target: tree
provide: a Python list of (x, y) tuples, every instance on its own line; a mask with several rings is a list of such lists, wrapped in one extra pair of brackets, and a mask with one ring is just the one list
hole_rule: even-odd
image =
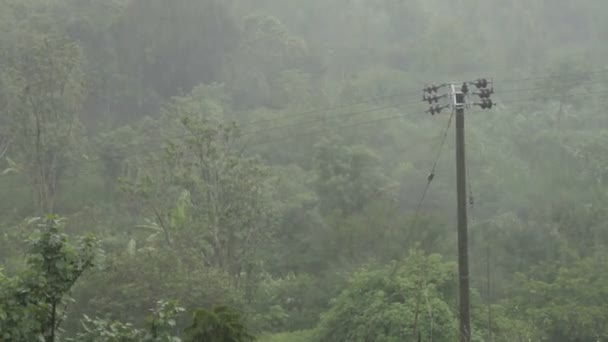
[(11, 148), (8, 153), (23, 170), (31, 182), (37, 211), (41, 215), (54, 212), (59, 183), (68, 169), (68, 163), (74, 159), (81, 127), (78, 119), (84, 98), (81, 68), (81, 53), (78, 46), (65, 37), (51, 34), (24, 33), (20, 37), (21, 41), (11, 59), (10, 67), (7, 73), (11, 84), (5, 89), (8, 93), (4, 116), (9, 118)]
[[(298, 76), (302, 84), (301, 75), (282, 74), (282, 72), (291, 69), (298, 69), (299, 62), (308, 55), (308, 50), (304, 41), (300, 38), (291, 34), (282, 22), (270, 14), (261, 12), (255, 12), (244, 17), (242, 37), (239, 41), (238, 52), (230, 56), (232, 62), (223, 77), (231, 88), (237, 108), (254, 108), (258, 106), (267, 106), (271, 103), (274, 83), (278, 83), (277, 92), (282, 91), (279, 87), (289, 81), (287, 77)], [(282, 103), (275, 101), (275, 105)], [(301, 83), (298, 87), (302, 87)]]
[(246, 342), (255, 340), (248, 332), (242, 321), (239, 313), (227, 307), (217, 307), (212, 310), (199, 309), (194, 311), (192, 323), (185, 329), (183, 338), (180, 337), (181, 332), (177, 325), (177, 319), (185, 310), (175, 301), (159, 301), (156, 307), (147, 318), (145, 329), (137, 329), (132, 324), (106, 319), (97, 318), (93, 319), (85, 316), (83, 323), (84, 332), (78, 334), (75, 339), (69, 339), (67, 341), (78, 342), (167, 342)]
[(206, 120), (194, 118), (181, 120), (189, 136), (185, 143), (175, 144), (170, 156), (171, 164), (176, 166), (173, 171), (179, 181), (189, 193), (192, 207), (193, 223), (199, 225), (204, 243), (211, 248), (202, 251), (209, 263), (225, 270), (238, 277), (254, 259), (261, 244), (271, 238), (275, 225), (271, 204), (272, 192), (267, 169), (255, 158), (241, 157), (237, 148), (238, 130), (237, 126), (216, 126)]
[(317, 176), (315, 184), (321, 203), (321, 207), (326, 213), (336, 212), (345, 217), (361, 210), (381, 193), (384, 186), (388, 183), (388, 179), (383, 175), (379, 166), (380, 160), (377, 154), (371, 149), (361, 145), (349, 146), (340, 143), (336, 144), (324, 138), (315, 147), (314, 165)]
[(327, 341), (398, 341), (415, 340), (420, 334), (426, 338), (432, 335), (433, 339), (445, 341), (457, 340), (457, 322), (449, 304), (450, 289), (453, 289), (453, 265), (442, 262), (438, 255), (424, 256), (414, 251), (403, 263), (382, 267), (372, 266), (361, 270), (354, 275), (349, 286), (336, 298), (330, 310), (323, 315), (319, 328), (318, 340), (322, 342)]
[(179, 306), (178, 301), (164, 301), (162, 300), (157, 302), (156, 308), (153, 309), (151, 314), (147, 317), (145, 329), (138, 329), (129, 323), (123, 323), (107, 319), (96, 318), (92, 319), (85, 315), (82, 324), (84, 332), (78, 334), (77, 338), (68, 340), (75, 342), (135, 342), (139, 341), (146, 342), (182, 342), (178, 335), (176, 319), (185, 309)]
[(196, 251), (207, 265), (219, 268), (233, 275), (238, 284), (241, 275), (251, 271), (261, 246), (270, 241), (276, 226), (273, 204), (274, 190), (269, 171), (258, 158), (244, 156), (240, 144), (240, 132), (237, 124), (221, 124), (221, 106), (216, 113), (217, 106), (202, 95), (194, 91), (191, 96), (176, 98), (167, 109), (164, 134), (169, 137), (164, 153), (156, 158), (160, 168), (142, 168), (136, 178), (127, 182), (127, 190), (142, 207), (153, 214), (155, 222), (162, 230), (168, 244), (175, 242), (177, 247)]
[(254, 337), (248, 333), (246, 328), (242, 322), (239, 313), (227, 307), (220, 306), (210, 310), (200, 309), (194, 312), (193, 317), (193, 322), (186, 330), (186, 341), (197, 342), (241, 342), (254, 341)]
[(319, 199), (311, 185), (314, 172), (308, 172), (295, 165), (290, 165), (285, 167), (273, 167), (272, 173), (275, 180), (276, 196), (277, 200), (274, 208), (277, 213), (278, 223), (276, 242), (271, 249), (266, 249), (267, 259), (266, 268), (269, 272), (283, 274), (291, 272), (321, 272), (327, 265), (327, 255), (323, 253), (323, 243), (326, 237), (326, 224), (320, 214), (319, 209)]
[(234, 278), (222, 270), (207, 266), (201, 259), (200, 252), (192, 249), (162, 248), (153, 248), (151, 244), (145, 242), (145, 237), (139, 238), (140, 234), (133, 234), (136, 241), (141, 241), (133, 248), (131, 253), (126, 251), (127, 240), (123, 242), (123, 253), (114, 253), (106, 259), (103, 270), (88, 275), (72, 293), (78, 305), (73, 308), (73, 314), (66, 323), (66, 330), (76, 331), (80, 325), (79, 319), (84, 315), (91, 317), (98, 315), (103, 319), (107, 314), (113, 319), (122, 322), (128, 322), (138, 327), (145, 326), (146, 311), (150, 308), (150, 298), (158, 299), (167, 298), (179, 300), (181, 306), (189, 310), (200, 307), (213, 307), (219, 305), (227, 305), (240, 308), (244, 306), (241, 292), (234, 288)]
[(608, 313), (606, 309), (608, 305), (608, 283), (606, 267), (606, 255), (603, 251), (587, 258), (564, 258), (562, 262), (548, 262), (535, 267), (527, 274), (519, 274), (517, 285), (512, 301), (509, 305), (514, 316), (528, 318), (547, 340), (559, 342), (566, 341), (596, 341), (608, 338)]
[(235, 50), (239, 40), (239, 31), (229, 5), (225, 1), (215, 0), (184, 0), (170, 3), (160, 0), (136, 0), (130, 2), (113, 28), (114, 36), (122, 63), (120, 68), (132, 77), (136, 82), (140, 102), (145, 101), (143, 90), (149, 89), (167, 99), (182, 92), (190, 92), (197, 84), (221, 81), (221, 73), (229, 60), (228, 56)]
[(70, 302), (68, 296), (72, 288), (85, 271), (94, 266), (95, 258), (99, 253), (96, 240), (90, 236), (79, 239), (76, 244), (70, 243), (66, 235), (60, 232), (64, 220), (54, 216), (31, 220), (32, 224), (36, 223), (38, 230), (29, 240), (29, 248), (27, 262), (28, 269), (18, 276), (11, 278), (0, 275), (0, 337), (7, 341), (28, 341), (41, 340), (47, 342), (55, 342), (58, 337), (59, 327), (66, 317), (66, 309)]

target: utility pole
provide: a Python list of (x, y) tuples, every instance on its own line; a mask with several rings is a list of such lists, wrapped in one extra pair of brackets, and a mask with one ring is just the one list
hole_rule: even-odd
[(460, 334), (462, 342), (470, 342), (470, 326), (469, 273), (468, 250), (468, 231), (466, 181), (465, 137), (464, 135), (465, 113), (465, 93), (456, 90), (456, 86), (451, 84), (456, 121), (456, 168), (457, 188), (458, 246), (459, 300), (460, 324)]
[(487, 284), (486, 294), (487, 300), (488, 322), (488, 342), (493, 342), (492, 327), (492, 318), (491, 297), (491, 293), (490, 260), (490, 248), (488, 244), (486, 247), (486, 272)]
[[(491, 109), (493, 105), (490, 97), (493, 92), (493, 86), (487, 88), (490, 83), (485, 79), (479, 79), (472, 82), (455, 82), (426, 86), (424, 90), (423, 101), (428, 102), (431, 106), (427, 112), (433, 115), (438, 114), (445, 109), (450, 107), (454, 110), (456, 118), (456, 168), (457, 190), (457, 210), (458, 260), (459, 296), (460, 342), (471, 342), (470, 315), (470, 295), (468, 249), (468, 230), (466, 180), (465, 130), (465, 109), (471, 105), (468, 100), (470, 96), (469, 85), (474, 85), (478, 90), (472, 94), (480, 97), (481, 102), (471, 104), (479, 106), (483, 109)], [(450, 97), (452, 104), (438, 105), (439, 100)], [(443, 88), (449, 88), (450, 94), (437, 95), (437, 91)]]

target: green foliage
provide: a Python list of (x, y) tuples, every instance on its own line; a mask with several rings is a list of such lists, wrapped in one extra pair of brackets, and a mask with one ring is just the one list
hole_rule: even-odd
[(309, 274), (295, 274), (291, 273), (281, 277), (273, 277), (267, 276), (260, 280), (256, 288), (255, 300), (250, 320), (255, 330), (264, 332), (297, 330), (315, 327), (319, 321), (318, 313), (327, 309), (327, 303), (336, 291), (329, 291), (329, 286)]
[(254, 341), (254, 337), (248, 333), (246, 328), (243, 324), (239, 313), (227, 307), (221, 306), (210, 310), (200, 309), (195, 311), (193, 315), (193, 322), (185, 331), (186, 337), (186, 341), (199, 342), (197, 341), (222, 342), (241, 342)]
[(74, 160), (77, 155), (80, 128), (79, 114), (84, 100), (83, 77), (81, 69), (82, 54), (77, 44), (62, 36), (44, 35), (27, 32), (20, 36), (20, 42), (14, 49), (5, 76), (10, 84), (4, 91), (8, 93), (3, 115), (7, 120), (9, 138), (12, 148), (8, 153), (25, 173), (31, 182), (34, 201), (39, 215), (54, 211), (55, 203), (60, 180), (66, 173), (65, 163)]
[(326, 226), (319, 211), (319, 197), (312, 187), (314, 174), (296, 165), (292, 164), (285, 167), (276, 167), (272, 169), (273, 182), (276, 188), (276, 201), (274, 206), (279, 219), (276, 236), (277, 240), (272, 249), (267, 252), (277, 257), (270, 258), (271, 268), (281, 273), (296, 272), (318, 272), (328, 265), (324, 257), (323, 244)]
[(457, 336), (457, 321), (449, 305), (453, 276), (451, 264), (442, 262), (438, 255), (426, 256), (419, 253), (412, 253), (404, 263), (385, 267), (371, 266), (356, 273), (348, 287), (337, 297), (330, 310), (323, 316), (319, 330), (318, 341), (399, 341), (415, 339), (419, 333), (423, 336), (432, 336), (439, 340), (454, 340)]
[(380, 160), (372, 150), (363, 146), (344, 147), (339, 144), (333, 144), (329, 141), (323, 140), (316, 147), (317, 153), (315, 157), (315, 163), (318, 180), (316, 185), (323, 210), (336, 212), (341, 215), (346, 216), (363, 209), (366, 205), (380, 190), (387, 182), (379, 167)]
[(519, 283), (513, 303), (510, 303), (514, 315), (523, 315), (533, 322), (536, 329), (543, 334), (545, 339), (553, 341), (600, 340), (608, 338), (608, 328), (605, 308), (607, 303), (606, 257), (605, 253), (598, 253), (592, 257), (570, 260), (560, 265), (556, 263), (545, 264), (533, 268), (528, 275), (519, 275)]
[[(275, 220), (272, 206), (273, 192), (268, 170), (258, 159), (241, 155), (239, 147), (239, 130), (236, 124), (218, 124), (215, 116), (222, 114), (209, 111), (215, 108), (212, 101), (207, 101), (204, 92), (195, 92), (189, 97), (176, 99), (167, 111), (167, 125), (182, 134), (182, 138), (168, 140), (164, 155), (158, 156), (161, 166), (160, 170), (152, 170), (142, 166), (138, 173), (125, 182), (125, 192), (143, 209), (144, 213), (154, 218), (155, 225), (163, 232), (165, 244), (196, 251), (204, 256), (204, 260), (208, 265), (222, 269), (239, 279), (253, 263), (262, 244), (271, 239), (275, 229)], [(182, 117), (177, 122), (175, 116)]]
[(281, 333), (270, 335), (266, 335), (262, 336), (257, 339), (258, 342), (314, 342), (315, 330), (302, 330), (300, 331), (291, 332), (285, 333)]
[[(455, 339), (453, 271), (431, 253), (454, 259), (452, 131), (436, 165), (434, 179), (422, 205), (418, 206), (448, 118), (424, 116), (418, 90), (423, 83), (494, 76), (498, 106), (482, 116), (474, 110), (467, 113), (468, 182), (473, 199), (470, 213), (472, 313), (474, 341), (586, 341), (606, 339), (605, 272), (602, 251), (608, 243), (607, 133), (605, 64), (608, 7), (602, 0), (507, 2), (496, 0), (460, 0), (454, 7), (441, 0), (313, 0), (294, 2), (279, 0), (0, 0), (0, 193), (0, 261), (4, 273), (0, 278), (0, 335), (0, 340), (31, 341), (50, 338), (50, 327), (57, 327), (55, 337), (108, 341), (178, 341), (187, 325), (174, 302), (162, 302), (146, 321), (153, 300), (176, 298), (189, 311), (226, 305), (243, 313), (235, 325), (271, 341), (412, 340), (418, 330), (424, 339)], [(67, 238), (94, 232), (109, 255), (100, 272), (84, 272), (97, 247), (93, 240)], [(41, 233), (22, 243), (32, 229), (15, 223), (54, 211), (70, 218), (63, 229), (49, 229), (64, 222), (53, 218), (39, 219)], [(221, 327), (235, 316), (199, 311), (192, 331)], [(434, 256), (411, 255), (402, 265), (385, 266), (417, 248)]]
[(159, 342), (179, 342), (182, 340), (174, 335), (177, 333), (177, 327), (176, 317), (181, 313), (185, 311), (185, 309), (179, 306), (177, 301), (169, 301), (167, 302), (162, 300), (157, 303), (157, 306), (152, 313), (146, 320), (146, 327), (148, 332), (142, 341)]
[(158, 249), (142, 246), (131, 255), (124, 251), (108, 258), (102, 271), (86, 276), (80, 285), (74, 289), (74, 297), (79, 304), (74, 311), (74, 318), (68, 321), (71, 331), (77, 330), (79, 324), (78, 319), (83, 315), (93, 316), (102, 313), (112, 314), (113, 318), (123, 322), (130, 322), (137, 326), (143, 326), (145, 321), (143, 313), (149, 309), (150, 299), (174, 298), (189, 310), (199, 307), (213, 307), (221, 304), (239, 307), (243, 305), (242, 293), (234, 289), (232, 276), (220, 270), (207, 266), (201, 262), (199, 254), (162, 248)]
[[(163, 1), (138, 0), (129, 2), (116, 24), (114, 30), (119, 57), (123, 62), (119, 67), (137, 82), (137, 88), (145, 88), (149, 84), (150, 96), (174, 96), (181, 90), (188, 91), (200, 83), (210, 83), (221, 80), (220, 76), (228, 57), (237, 45), (239, 32), (233, 16), (225, 2), (214, 0), (188, 0), (168, 4)], [(151, 100), (141, 93), (136, 95), (136, 99), (142, 104)]]
[(132, 324), (128, 323), (124, 324), (120, 322), (101, 318), (91, 319), (85, 315), (82, 324), (84, 332), (78, 334), (73, 341), (78, 342), (98, 341), (105, 342), (129, 342), (133, 341), (152, 342), (179, 342), (183, 341), (175, 334), (177, 333), (176, 320), (177, 316), (185, 310), (174, 301), (159, 301), (156, 307), (146, 320), (146, 326), (144, 330), (134, 328)]
[(142, 331), (136, 329), (129, 323), (124, 324), (120, 322), (100, 318), (92, 319), (85, 315), (82, 321), (82, 324), (84, 332), (79, 333), (73, 341), (86, 342), (93, 342), (97, 341), (104, 342), (130, 342), (139, 341), (142, 335)]
[(59, 331), (59, 327), (65, 318), (67, 306), (70, 302), (69, 294), (76, 281), (82, 276), (84, 272), (93, 267), (95, 258), (99, 253), (95, 239), (91, 237), (82, 238), (74, 244), (70, 243), (66, 235), (60, 232), (62, 223), (62, 219), (52, 216), (33, 219), (29, 222), (37, 227), (37, 231), (28, 241), (29, 247), (27, 261), (28, 268), (21, 274), (12, 278), (8, 278), (2, 275), (0, 279), (0, 328), (2, 339), (8, 341), (28, 341), (39, 340), (49, 342), (56, 341)]
[(498, 342), (521, 341), (539, 341), (543, 339), (540, 331), (532, 321), (526, 320), (519, 315), (513, 315), (510, 308), (508, 307), (509, 303), (505, 303), (506, 305), (497, 304), (489, 306), (491, 311), (489, 316), (487, 307), (481, 305), (479, 301), (474, 307), (472, 317), (472, 321), (476, 329), (473, 336), (475, 340), (482, 341), (492, 340)]
[(248, 332), (237, 312), (227, 307), (217, 307), (210, 311), (203, 309), (194, 310), (193, 321), (184, 331), (184, 339), (179, 337), (180, 332), (178, 328), (177, 317), (186, 310), (179, 306), (176, 301), (159, 301), (151, 314), (147, 317), (144, 329), (138, 329), (128, 323), (124, 324), (117, 321), (97, 318), (91, 319), (85, 315), (82, 324), (85, 331), (78, 334), (76, 338), (68, 340), (76, 342), (98, 341), (107, 342), (129, 342), (133, 341), (152, 342), (195, 342), (199, 341), (212, 342), (242, 342), (255, 340)]
[[(307, 55), (307, 49), (306, 42), (291, 33), (285, 25), (276, 17), (264, 12), (256, 12), (244, 16), (242, 24), (243, 30), (238, 48), (241, 53), (234, 55), (234, 62), (226, 72), (225, 78), (231, 86), (231, 91), (234, 95), (235, 103), (238, 108), (255, 108), (256, 106), (273, 104), (280, 105), (280, 101), (289, 100), (289, 98), (272, 101), (274, 91), (273, 86), (281, 86), (288, 82), (293, 86), (298, 86), (298, 83), (289, 81), (299, 81), (300, 91), (308, 88), (305, 77), (288, 70), (298, 70), (301, 62)], [(298, 92), (297, 96), (303, 96), (307, 94)], [(295, 80), (293, 76), (301, 76)], [(281, 88), (288, 92), (289, 88)], [(286, 95), (296, 96), (288, 93)]]

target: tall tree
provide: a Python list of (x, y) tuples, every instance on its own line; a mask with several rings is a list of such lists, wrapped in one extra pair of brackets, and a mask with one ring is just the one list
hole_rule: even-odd
[(6, 88), (9, 94), (3, 116), (8, 117), (12, 145), (9, 153), (25, 172), (32, 186), (37, 212), (41, 214), (54, 212), (59, 183), (74, 158), (81, 132), (79, 117), (84, 97), (83, 78), (80, 67), (82, 60), (80, 49), (76, 44), (64, 37), (50, 34), (24, 33), (20, 38), (20, 42), (11, 58), (7, 78), (11, 83)]
[(151, 210), (157, 223), (163, 230), (168, 243), (174, 243), (181, 248), (195, 248), (208, 265), (220, 268), (239, 278), (253, 263), (261, 245), (270, 240), (276, 226), (272, 204), (274, 191), (269, 171), (258, 158), (244, 156), (238, 127), (234, 124), (221, 124), (221, 108), (198, 88), (189, 96), (177, 98), (167, 108), (164, 134), (169, 137), (164, 153), (157, 157), (158, 167), (141, 169), (138, 178), (130, 182), (129, 190), (142, 205), (144, 209)]

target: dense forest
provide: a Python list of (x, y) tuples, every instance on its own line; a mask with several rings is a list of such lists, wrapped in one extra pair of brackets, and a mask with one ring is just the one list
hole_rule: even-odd
[(78, 0), (0, 0), (0, 341), (75, 341), (79, 342), (178, 341), (342, 342), (453, 341), (458, 340), (458, 299), (454, 133), (449, 110), (430, 116), (421, 92), (424, 84), (492, 77), (495, 92), (493, 110), (468, 110), (466, 128), (472, 322), (472, 341), (518, 341), (585, 342), (608, 341), (608, 171), (608, 2), (601, 0)]

